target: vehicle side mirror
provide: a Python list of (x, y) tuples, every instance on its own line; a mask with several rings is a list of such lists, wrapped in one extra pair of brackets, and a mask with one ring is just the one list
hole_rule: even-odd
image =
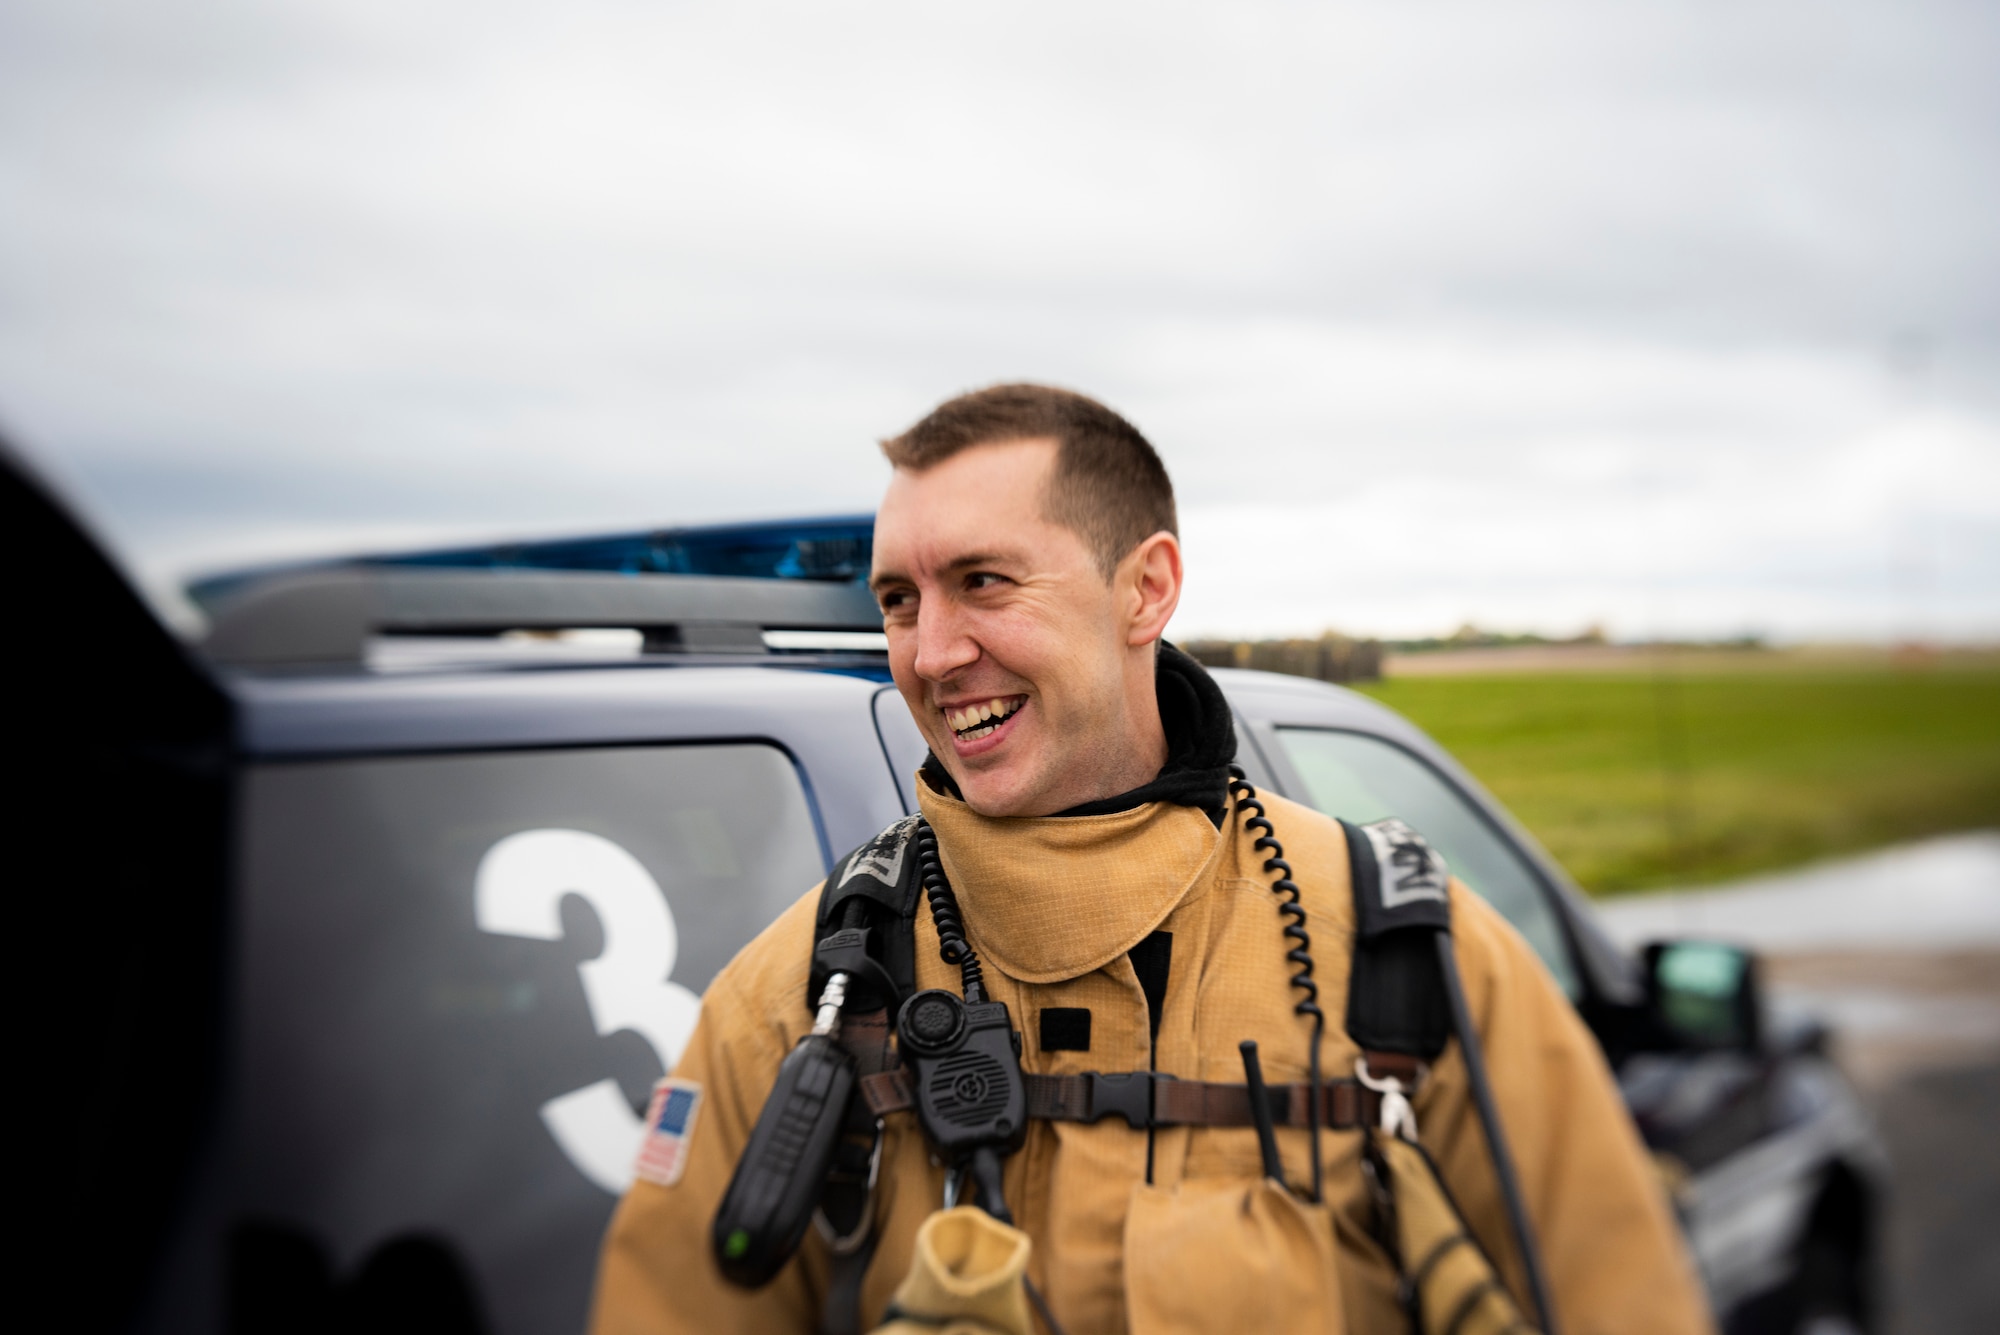
[(1647, 1009), (1658, 1040), (1667, 1048), (1715, 1051), (1751, 1051), (1760, 1046), (1762, 1008), (1758, 958), (1752, 951), (1719, 942), (1690, 940), (1651, 943), (1643, 952), (1647, 990)]

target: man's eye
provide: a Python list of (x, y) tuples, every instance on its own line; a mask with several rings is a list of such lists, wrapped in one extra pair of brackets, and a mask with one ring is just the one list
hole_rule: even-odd
[(967, 576), (966, 587), (970, 589), (981, 589), (996, 586), (1005, 582), (1005, 577), (993, 572), (977, 572)]
[(879, 596), (879, 605), (885, 614), (893, 610), (910, 606), (914, 603), (914, 595), (906, 591), (886, 591)]

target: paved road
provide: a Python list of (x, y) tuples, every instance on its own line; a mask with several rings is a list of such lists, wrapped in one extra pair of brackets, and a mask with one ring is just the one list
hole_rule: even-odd
[(1877, 1091), (1872, 1099), (1896, 1177), (1885, 1240), (1887, 1335), (1989, 1335), (2000, 1330), (2000, 1062), (1990, 1061), (1916, 1070)]
[(1718, 889), (1637, 897), (1604, 905), (1606, 925), (1628, 945), (1668, 936), (1710, 936), (1749, 944), (1764, 953), (1770, 990), (1777, 1004), (1809, 1006), (1835, 1025), (1837, 1053), (1875, 1111), (1895, 1174), (1884, 1248), (1886, 1335), (1989, 1335), (2000, 1330), (2000, 831), (1943, 838)]

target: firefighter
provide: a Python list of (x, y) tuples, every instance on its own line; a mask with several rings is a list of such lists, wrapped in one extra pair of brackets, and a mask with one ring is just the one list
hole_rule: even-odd
[[(1356, 937), (1356, 828), (1231, 780), (1236, 735), (1227, 702), (1204, 670), (1160, 640), (1180, 596), (1183, 574), (1171, 483), (1156, 453), (1130, 424), (1090, 398), (1038, 386), (1008, 384), (955, 398), (882, 447), (894, 470), (877, 519), (871, 586), (882, 605), (894, 681), (932, 750), (917, 782), (921, 814), (959, 921), (992, 1001), (1005, 1002), (1038, 1111), (1001, 1175), (1012, 1225), (977, 1225), (943, 1204), (984, 1194), (948, 1172), (916, 1115), (895, 1103), (894, 1046), (878, 1028), (842, 1040), (875, 1051), (879, 1137), (870, 1154), (865, 1246), (811, 1232), (795, 1259), (754, 1290), (724, 1277), (712, 1225), (783, 1061), (816, 1023), (803, 995), (821, 924), (817, 888), (750, 944), (713, 982), (688, 1049), (657, 1099), (638, 1179), (616, 1212), (604, 1249), (591, 1323), (596, 1334), (935, 1328), (949, 1317), (909, 1311), (910, 1295), (963, 1281), (990, 1261), (1005, 1293), (983, 1288), (980, 1329), (1017, 1329), (1028, 1311), (1014, 1285), (1043, 1308), (1035, 1322), (1073, 1334), (1251, 1329), (1390, 1332), (1448, 1323), (1423, 1286), (1460, 1264), (1485, 1266), (1493, 1311), (1569, 1335), (1707, 1332), (1711, 1321), (1667, 1202), (1596, 1043), (1534, 953), (1504, 919), (1454, 879), (1432, 887), (1451, 915), (1450, 952), (1512, 1163), (1498, 1172), (1461, 1045), (1373, 1082), (1342, 1016)], [(1257, 1041), (1264, 1081), (1305, 1092), (1316, 1069), (1355, 1097), (1296, 1095), (1281, 1119), (1244, 1117), (1246, 1079), (1245, 1039)], [(923, 911), (913, 921), (915, 987), (955, 990), (963, 972), (940, 958), (940, 918)], [(1075, 1108), (1070, 1090), (1114, 1088), (1089, 1072), (1135, 1073), (1153, 1101), (1115, 1118)], [(1302, 930), (1281, 936), (1267, 835), (1279, 839)], [(1404, 1257), (1410, 1229), (1432, 1214), (1471, 1245)], [(914, 821), (837, 866), (835, 877), (902, 858)], [(1439, 1185), (1419, 1202), (1385, 1192), (1383, 1176), (1425, 1172)], [(1509, 1180), (1533, 1242), (1509, 1225)], [(1301, 1014), (1302, 987), (1327, 1004), (1313, 1023)], [(1538, 1277), (1552, 1311), (1535, 1312)]]

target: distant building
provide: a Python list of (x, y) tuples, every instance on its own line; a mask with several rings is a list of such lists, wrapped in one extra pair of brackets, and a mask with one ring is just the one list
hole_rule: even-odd
[(1195, 640), (1180, 646), (1196, 660), (1210, 667), (1245, 668), (1295, 675), (1336, 683), (1376, 680), (1382, 676), (1382, 644), (1375, 639), (1356, 640), (1329, 630), (1319, 638), (1257, 641)]

